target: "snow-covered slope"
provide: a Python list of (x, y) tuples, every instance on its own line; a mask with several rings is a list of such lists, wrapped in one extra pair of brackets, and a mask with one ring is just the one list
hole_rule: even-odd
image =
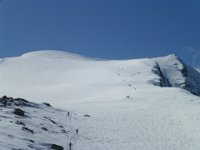
[[(71, 111), (69, 116), (66, 114), (69, 113), (52, 107), (47, 104), (49, 103), (42, 104), (38, 104), (30, 102), (20, 98), (14, 98), (8, 97), (6, 98), (0, 98), (0, 108), (1, 112), (0, 119), (0, 146), (1, 150), (7, 149), (11, 150), (11, 149), (15, 150), (40, 149), (48, 149), (54, 144), (64, 147), (68, 144), (67, 141), (70, 141), (70, 137), (76, 136), (75, 130), (76, 125), (73, 125), (73, 121), (75, 116)], [(84, 118), (84, 116), (81, 117)]]
[(63, 59), (75, 60), (79, 59), (77, 60), (88, 60), (92, 58), (90, 58), (76, 54), (67, 52), (59, 51), (49, 50), (45, 50), (47, 51), (38, 51), (26, 53), (21, 56), (22, 57), (27, 58), (31, 58), (35, 57), (40, 58), (46, 58), (50, 59), (48, 58), (56, 59), (56, 58), (60, 59), (64, 58)]
[(22, 97), (35, 102), (41, 102), (46, 101), (57, 107), (80, 114), (90, 114), (91, 118), (87, 120), (82, 120), (78, 122), (79, 134), (73, 146), (74, 150), (100, 150), (104, 149), (113, 150), (118, 150), (125, 149), (130, 150), (134, 149), (141, 150), (169, 150), (173, 149), (180, 150), (198, 150), (200, 147), (199, 143), (200, 139), (199, 131), (200, 133), (200, 98), (194, 95), (200, 95), (200, 76), (198, 72), (185, 64), (175, 55), (171, 55), (164, 57), (148, 59), (122, 60), (99, 60), (83, 57), (75, 54), (53, 51), (41, 51), (23, 55), (20, 57), (0, 59), (0, 95), (10, 95), (14, 97)]
[(199, 95), (200, 95), (200, 74), (196, 70), (185, 64), (184, 63), (182, 60), (175, 55), (170, 55), (168, 56), (163, 58), (159, 58), (155, 59), (156, 63), (156, 65), (153, 70), (160, 76), (161, 80), (160, 82), (162, 86), (167, 87), (171, 87), (169, 86), (182, 88), (187, 90), (194, 94)]

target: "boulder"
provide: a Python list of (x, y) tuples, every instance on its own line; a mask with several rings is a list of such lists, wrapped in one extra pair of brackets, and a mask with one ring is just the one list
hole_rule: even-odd
[(25, 111), (22, 110), (18, 108), (16, 108), (13, 113), (20, 116), (25, 116)]
[(52, 144), (51, 147), (51, 149), (56, 150), (63, 150), (65, 149), (61, 146), (54, 144)]

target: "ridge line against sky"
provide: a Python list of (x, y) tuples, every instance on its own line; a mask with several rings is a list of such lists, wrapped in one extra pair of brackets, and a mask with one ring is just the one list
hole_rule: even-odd
[(108, 59), (128, 59), (163, 56), (175, 53), (185, 61), (186, 63), (195, 67), (200, 67), (200, 19), (200, 1), (196, 0), (150, 0), (94, 0), (58, 0), (60, 1), (52, 0), (0, 0), (0, 57), (9, 57), (18, 56), (31, 51), (40, 50), (57, 50), (66, 51), (83, 55), (90, 57), (96, 57)]

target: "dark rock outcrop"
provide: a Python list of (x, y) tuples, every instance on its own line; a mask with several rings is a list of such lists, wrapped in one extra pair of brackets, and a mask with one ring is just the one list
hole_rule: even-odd
[(22, 131), (23, 129), (25, 131), (33, 134), (35, 132), (33, 130), (26, 127), (22, 127)]
[(163, 87), (171, 87), (171, 85), (168, 79), (164, 76), (158, 63), (156, 62), (155, 66), (153, 67), (152, 72), (156, 74), (160, 77), (158, 82), (154, 81), (155, 82), (151, 82), (155, 85)]
[(24, 123), (21, 121), (17, 120), (16, 123), (18, 125), (26, 126), (25, 123)]
[(187, 90), (193, 94), (200, 96), (200, 73), (191, 67), (187, 65), (179, 58), (175, 55), (171, 55), (164, 57), (155, 59), (155, 64), (153, 68), (152, 67), (152, 72), (158, 76), (160, 78), (158, 79), (154, 79), (149, 82), (157, 86), (164, 87), (174, 87), (181, 88)]
[(4, 96), (1, 98), (0, 99), (0, 106), (9, 107), (14, 106), (29, 107), (37, 107), (38, 105), (34, 103), (32, 103), (24, 99), (20, 98), (15, 98)]
[(54, 144), (52, 144), (51, 147), (51, 149), (56, 150), (63, 150), (65, 149), (61, 146)]
[(20, 116), (24, 117), (25, 115), (25, 111), (21, 110), (23, 109), (16, 108), (13, 113), (19, 116)]
[(49, 107), (51, 107), (51, 105), (49, 103), (45, 102), (43, 102), (43, 104)]

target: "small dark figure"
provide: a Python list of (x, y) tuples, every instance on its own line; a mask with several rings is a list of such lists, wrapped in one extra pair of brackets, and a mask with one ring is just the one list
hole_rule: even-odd
[(130, 87), (133, 85), (129, 84), (127, 85)]
[(69, 150), (72, 150), (72, 143), (70, 141), (69, 146)]
[(84, 117), (90, 117), (90, 115), (86, 114), (85, 113)]
[(69, 117), (70, 113), (70, 112), (68, 112), (67, 114)]
[(78, 131), (80, 130), (76, 129), (76, 133), (78, 136)]

